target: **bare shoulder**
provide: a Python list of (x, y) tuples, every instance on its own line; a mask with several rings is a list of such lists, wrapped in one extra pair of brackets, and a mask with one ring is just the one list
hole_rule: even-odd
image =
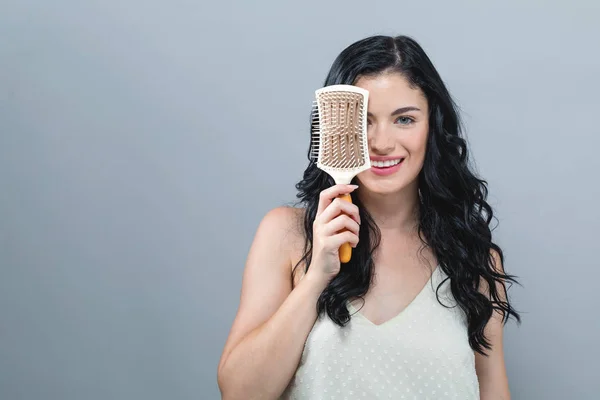
[(273, 298), (284, 299), (292, 288), (291, 264), (293, 259), (293, 253), (298, 241), (299, 229), (299, 210), (291, 207), (277, 207), (269, 211), (264, 215), (257, 228), (248, 253), (243, 275), (241, 298), (241, 306), (242, 310), (248, 304), (254, 304), (262, 298), (266, 292), (277, 293)]
[(498, 272), (503, 273), (504, 269), (500, 255), (496, 250), (492, 249), (490, 251), (490, 255), (493, 261), (494, 265), (494, 269)]
[[(492, 262), (492, 266), (495, 272), (503, 274), (504, 272), (504, 268), (500, 254), (496, 250), (492, 249), (490, 251), (490, 257)], [(489, 286), (487, 281), (484, 278), (480, 279), (480, 284), (479, 291), (485, 295), (489, 297)], [(496, 283), (497, 289), (504, 289), (503, 281), (497, 281)], [(505, 290), (501, 290), (502, 293)]]
[(287, 253), (292, 261), (293, 257), (292, 254), (299, 241), (303, 238), (303, 228), (302, 228), (304, 213), (304, 209), (284, 206), (280, 206), (267, 212), (261, 221), (256, 234), (258, 236), (267, 236), (273, 243), (278, 245), (277, 249)]
[(267, 235), (270, 237), (269, 242), (277, 244), (277, 250), (279, 257), (285, 257), (288, 262), (286, 268), (287, 272), (292, 278), (292, 288), (295, 287), (304, 274), (304, 265), (300, 262), (304, 253), (305, 237), (304, 219), (306, 211), (304, 208), (289, 207), (283, 206), (272, 209), (264, 216), (257, 233), (257, 241), (259, 235)]
[(266, 213), (261, 222), (261, 225), (264, 225), (270, 229), (278, 230), (279, 233), (288, 232), (292, 232), (295, 228), (297, 229), (300, 223), (304, 213), (304, 209), (286, 206), (281, 206), (272, 209)]

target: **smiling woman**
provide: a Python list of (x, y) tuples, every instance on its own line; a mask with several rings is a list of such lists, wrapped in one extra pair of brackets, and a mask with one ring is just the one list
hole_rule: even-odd
[[(489, 226), (494, 214), (487, 200), (487, 183), (472, 172), (457, 110), (443, 82), (423, 49), (410, 37), (373, 36), (352, 44), (336, 58), (323, 85), (350, 84), (368, 90), (368, 147), (372, 168), (358, 174), (351, 185), (336, 185), (310, 158), (302, 180), (297, 185), (301, 208), (277, 208), (268, 213), (259, 226), (246, 264), (239, 310), (223, 352), (218, 373), (223, 398), (318, 399), (333, 398), (510, 399), (502, 346), (503, 323), (511, 316), (520, 319), (507, 298), (506, 283), (515, 279), (503, 272), (503, 251), (494, 243)], [(348, 242), (355, 246), (351, 261), (341, 266), (337, 255), (340, 244)], [(354, 204), (341, 201), (338, 196), (350, 193)]]
[[(410, 83), (401, 74), (390, 71), (374, 76), (363, 76), (356, 80), (355, 85), (369, 91), (370, 97), (367, 126), (368, 128), (369, 146), (373, 167), (370, 171), (362, 174), (360, 178), (362, 185), (369, 188), (373, 192), (394, 192), (411, 180), (415, 182), (423, 164), (428, 135), (428, 107), (427, 100), (420, 89), (411, 87)], [(398, 172), (402, 168), (403, 181), (392, 175)], [(390, 179), (374, 179), (374, 174), (378, 177), (389, 175)], [(394, 189), (393, 185), (399, 186)]]

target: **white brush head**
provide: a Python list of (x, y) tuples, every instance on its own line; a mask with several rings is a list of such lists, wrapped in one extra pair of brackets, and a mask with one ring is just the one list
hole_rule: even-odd
[(316, 107), (313, 111), (313, 138), (311, 150), (311, 155), (317, 160), (317, 167), (328, 173), (334, 179), (337, 184), (349, 184), (356, 175), (365, 170), (371, 168), (367, 140), (367, 121), (368, 91), (352, 85), (330, 85), (315, 91), (316, 101)]

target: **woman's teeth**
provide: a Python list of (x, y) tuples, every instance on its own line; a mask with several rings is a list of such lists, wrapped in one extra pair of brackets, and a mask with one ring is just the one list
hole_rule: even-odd
[(404, 159), (397, 159), (397, 160), (377, 161), (371, 161), (372, 166), (379, 168), (381, 168), (390, 167), (398, 164)]

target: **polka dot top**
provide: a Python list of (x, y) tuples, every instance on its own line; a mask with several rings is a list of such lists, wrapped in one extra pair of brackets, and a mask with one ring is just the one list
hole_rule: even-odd
[(350, 321), (343, 329), (331, 321), (325, 313), (318, 318), (306, 341), (297, 371), (280, 399), (323, 399), (349, 400), (356, 399), (411, 399), (419, 400), (458, 399), (462, 400), (479, 399), (479, 387), (475, 367), (475, 355), (468, 343), (466, 318), (451, 294), (448, 280), (443, 284), (438, 293), (441, 304), (437, 300), (435, 290), (446, 276), (438, 266), (420, 293), (401, 313), (380, 325), (373, 324), (349, 303)]

